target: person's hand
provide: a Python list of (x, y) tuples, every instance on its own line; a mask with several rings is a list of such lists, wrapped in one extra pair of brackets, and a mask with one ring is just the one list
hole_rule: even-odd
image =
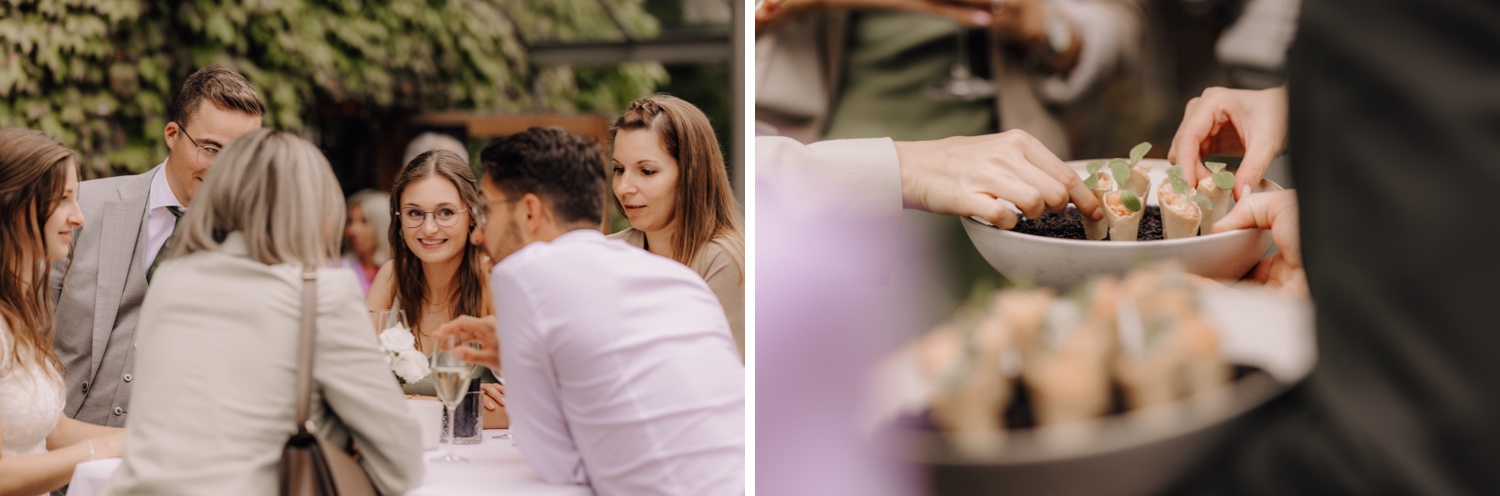
[(1010, 207), (1011, 203), (1029, 218), (1040, 218), (1046, 211), (1062, 212), (1071, 201), (1085, 215), (1094, 220), (1102, 218), (1103, 212), (1097, 199), (1083, 183), (1077, 173), (1032, 136), (1019, 129), (1002, 133), (970, 137), (953, 137), (940, 140), (896, 143), (900, 164), (904, 206), (936, 213), (979, 217), (1002, 229), (1013, 228), (1019, 219)]
[(1286, 190), (1252, 194), (1243, 199), (1222, 219), (1213, 228), (1215, 233), (1247, 228), (1270, 229), (1278, 252), (1263, 260), (1246, 276), (1245, 280), (1264, 284), (1269, 287), (1280, 288), (1293, 295), (1307, 297), (1309, 292), (1300, 252), (1298, 204), (1294, 190)]
[(991, 26), (995, 19), (991, 12), (993, 3), (989, 0), (788, 0), (765, 0), (757, 3), (754, 12), (756, 33), (780, 20), (797, 16), (818, 8), (882, 9), (911, 11), (946, 17), (970, 28), (983, 28)]
[(1208, 155), (1236, 155), (1244, 157), (1236, 174), (1235, 198), (1240, 200), (1260, 181), (1271, 162), (1283, 150), (1287, 133), (1287, 89), (1283, 86), (1264, 90), (1240, 90), (1217, 87), (1206, 89), (1202, 95), (1189, 101), (1182, 121), (1168, 153), (1169, 162), (1182, 166), (1184, 179), (1193, 185), (1210, 173), (1201, 160)]
[(496, 333), (496, 320), (494, 316), (480, 318), (469, 316), (461, 316), (434, 329), (432, 336), (435, 342), (441, 342), (452, 335), (464, 343), (478, 343), (481, 347), (477, 349), (466, 346), (461, 346), (450, 351), (453, 356), (466, 362), (487, 366), (495, 371), (500, 371), (499, 345)]
[(483, 392), (483, 405), (485, 409), (492, 411), (505, 406), (504, 393), (504, 385), (497, 383), (487, 383), (480, 385)]
[(110, 458), (118, 458), (122, 456), (124, 451), (125, 440), (123, 431), (89, 438), (87, 442), (92, 445), (92, 459), (96, 460)]

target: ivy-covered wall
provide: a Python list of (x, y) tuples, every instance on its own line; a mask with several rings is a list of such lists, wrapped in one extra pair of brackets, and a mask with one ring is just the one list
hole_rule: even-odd
[[(318, 137), (316, 108), (362, 108), (365, 115), (392, 115), (424, 110), (457, 109), (484, 111), (590, 111), (611, 114), (665, 82), (668, 74), (658, 63), (632, 63), (600, 68), (549, 68), (533, 74), (522, 40), (566, 41), (607, 37), (619, 30), (595, 0), (249, 0), (222, 2), (202, 0), (0, 0), (0, 125), (36, 128), (60, 139), (81, 154), (85, 178), (148, 170), (167, 154), (162, 138), (167, 106), (181, 80), (198, 67), (216, 62), (246, 75), (269, 107), (265, 125)], [(649, 37), (657, 31), (657, 21), (642, 8), (643, 0), (610, 0), (636, 32)]]

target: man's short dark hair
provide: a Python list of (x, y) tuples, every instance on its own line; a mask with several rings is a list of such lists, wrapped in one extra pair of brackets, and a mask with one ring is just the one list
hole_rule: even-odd
[(586, 138), (552, 127), (533, 127), (524, 132), (495, 140), (481, 151), (480, 160), (485, 170), (485, 178), (508, 196), (518, 197), (532, 192), (551, 204), (563, 223), (584, 222), (598, 223), (603, 219), (606, 187), (605, 160), (601, 149)]
[(242, 112), (254, 116), (262, 116), (265, 112), (265, 107), (255, 90), (243, 76), (220, 65), (208, 65), (196, 71), (187, 78), (173, 100), (169, 110), (169, 119), (185, 127), (202, 102), (207, 101), (221, 109)]

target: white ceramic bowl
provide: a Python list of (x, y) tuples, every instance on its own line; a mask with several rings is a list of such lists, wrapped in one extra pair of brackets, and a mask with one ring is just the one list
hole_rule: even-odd
[[(1250, 271), (1268, 252), (1273, 245), (1270, 232), (1252, 229), (1197, 236), (1183, 239), (1121, 242), (1065, 239), (1026, 234), (1001, 229), (966, 216), (961, 222), (978, 251), (996, 270), (1010, 280), (1028, 280), (1045, 287), (1068, 288), (1099, 274), (1122, 274), (1133, 268), (1158, 260), (1173, 259), (1179, 260), (1188, 272), (1215, 279), (1235, 280)], [(1150, 170), (1152, 186), (1146, 200), (1147, 205), (1158, 206), (1156, 187), (1166, 179), (1165, 170), (1171, 165), (1162, 159), (1145, 159), (1140, 163)], [(1264, 179), (1252, 192), (1281, 190), (1281, 186)], [(1086, 161), (1067, 162), (1082, 177), (1086, 176)]]

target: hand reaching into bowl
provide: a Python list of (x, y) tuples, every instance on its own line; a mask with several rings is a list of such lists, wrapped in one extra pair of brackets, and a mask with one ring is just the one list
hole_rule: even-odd
[(1192, 185), (1210, 173), (1201, 160), (1208, 155), (1239, 155), (1244, 157), (1236, 175), (1234, 193), (1237, 200), (1243, 200), (1252, 185), (1258, 184), (1272, 161), (1284, 148), (1287, 132), (1287, 94), (1285, 86), (1262, 90), (1241, 90), (1216, 87), (1205, 90), (1201, 96), (1190, 100), (1167, 157), (1171, 163), (1182, 166), (1184, 178)]
[(1309, 291), (1300, 253), (1298, 203), (1294, 190), (1285, 190), (1252, 194), (1242, 199), (1229, 214), (1214, 226), (1215, 233), (1238, 229), (1253, 228), (1271, 230), (1273, 240), (1278, 248), (1277, 253), (1260, 261), (1244, 279), (1282, 290), (1297, 296), (1308, 297)]
[(1019, 220), (1010, 203), (1030, 218), (1039, 218), (1045, 211), (1062, 212), (1069, 203), (1076, 205), (1080, 212), (1094, 220), (1102, 219), (1103, 213), (1098, 200), (1073, 170), (1031, 135), (1018, 129), (997, 134), (914, 142), (895, 142), (900, 164), (901, 186), (904, 206), (936, 213), (979, 217), (1002, 229), (1013, 228)]

